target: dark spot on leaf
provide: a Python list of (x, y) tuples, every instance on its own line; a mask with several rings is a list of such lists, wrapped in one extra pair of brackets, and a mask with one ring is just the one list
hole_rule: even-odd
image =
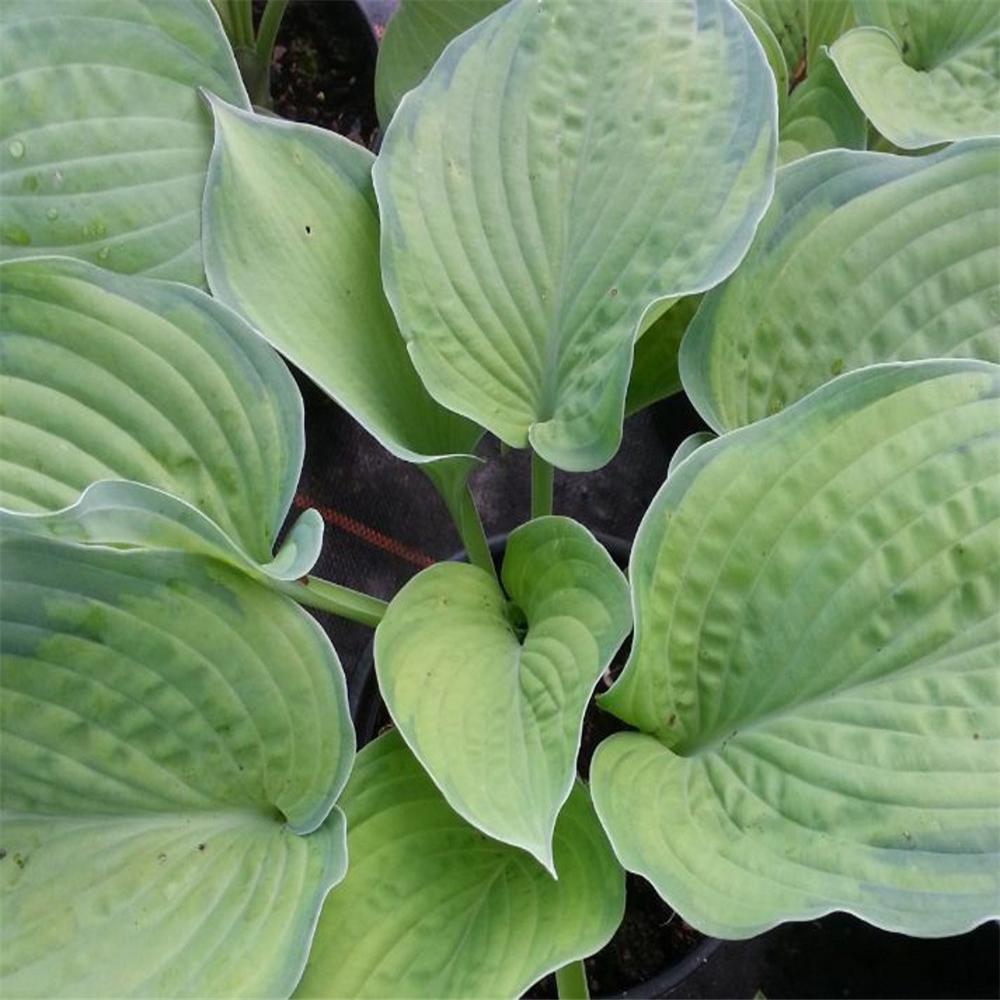
[(197, 846), (197, 850), (201, 852), (205, 851), (206, 849), (206, 844), (204, 843), (199, 843)]
[(978, 732), (974, 732), (972, 735), (974, 740), (978, 740), (980, 738), (980, 734)]
[(5, 848), (0, 847), (0, 860), (1, 860), (7, 857), (7, 852)]
[(795, 89), (807, 76), (807, 56), (804, 52), (792, 70), (789, 81), (789, 93)]
[(671, 727), (675, 724), (676, 720), (676, 714), (672, 712), (667, 721), (667, 727)]
[(306, 225), (305, 228), (305, 232), (307, 235), (311, 235), (312, 231), (312, 229), (310, 225)]
[(609, 294), (611, 297), (615, 297), (618, 293), (618, 288), (614, 287), (610, 289)]

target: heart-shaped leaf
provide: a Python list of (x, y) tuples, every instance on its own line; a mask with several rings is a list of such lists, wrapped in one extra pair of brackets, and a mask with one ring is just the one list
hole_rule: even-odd
[(509, 600), (486, 571), (463, 563), (439, 563), (420, 573), (396, 595), (375, 634), (375, 656), (379, 685), (394, 720), (413, 751), (459, 814), (493, 837), (531, 852), (550, 869), (553, 865), (552, 834), (558, 813), (573, 785), (585, 709), (595, 685), (629, 630), (628, 584), (608, 554), (586, 529), (564, 517), (534, 519), (510, 534), (501, 573)]
[(403, 96), (425, 77), (445, 47), (451, 40), (501, 6), (507, 0), (401, 0), (387, 25), (379, 46), (375, 78), (375, 100), (378, 119), (384, 131)]
[(976, 139), (920, 158), (844, 151), (822, 153), (779, 170), (774, 200), (742, 265), (725, 285), (707, 294), (680, 347), (680, 370), (685, 389), (707, 422), (718, 430), (731, 429), (774, 413), (836, 375), (875, 362), (954, 356), (1000, 361), (1000, 288), (996, 263), (1000, 247), (1000, 141)]
[(598, 748), (590, 772), (595, 806), (625, 866), (646, 876), (687, 921), (713, 935), (744, 938), (786, 919), (807, 919), (834, 909), (846, 909), (881, 927), (929, 936), (959, 933), (994, 915), (1000, 884), (1000, 670), (1000, 404), (1000, 367), (983, 362), (943, 360), (869, 367), (832, 381), (781, 414), (703, 445), (673, 470), (641, 524), (630, 563), (636, 629), (630, 661), (601, 704), (642, 732), (615, 735)]
[(86, 547), (23, 534), (3, 536), (0, 786), (4, 853), (0, 866), (0, 981), (5, 996), (286, 996), (299, 978), (323, 897), (346, 868), (344, 819), (333, 805), (352, 767), (354, 743), (343, 676), (336, 655), (318, 625), (292, 603), (218, 562), (189, 554)]
[(247, 113), (212, 98), (217, 130), (205, 197), (205, 267), (213, 294), (242, 314), (278, 349), (360, 422), (386, 449), (405, 460), (429, 464), (432, 478), (463, 482), (475, 461), (469, 457), (481, 435), (481, 429), (441, 407), (431, 398), (416, 374), (383, 293), (378, 261), (379, 224), (371, 184), (372, 154), (340, 136), (312, 127)]
[(860, 106), (881, 134), (901, 148), (914, 149), (942, 142), (997, 134), (1000, 120), (1000, 6), (993, 0), (964, 0), (960, 3), (910, 0), (854, 0), (858, 26), (833, 43), (829, 53)]
[(240, 318), (199, 290), (176, 284), (119, 275), (70, 259), (48, 258), (3, 263), (0, 303), (3, 408), (0, 414), (0, 465), (3, 507), (24, 512), (53, 511), (76, 502), (87, 485), (113, 477), (150, 485), (179, 497), (205, 514), (255, 562), (269, 563), (274, 539), (286, 516), (299, 476), (304, 448), (302, 403), (294, 381), (281, 360)]
[(729, 3), (619, 1), (613, 4), (544, 1), (506, 5), (451, 42), (422, 84), (405, 99), (390, 124), (373, 172), (382, 220), (382, 264), (387, 293), (417, 369), (432, 394), (451, 409), (466, 414), (516, 448), (531, 444), (543, 458), (561, 468), (583, 470), (603, 465), (617, 450), (634, 339), (648, 309), (661, 300), (706, 289), (727, 275), (741, 258), (771, 194), (776, 112), (773, 76), (751, 29)]
[(340, 802), (347, 817), (351, 864), (346, 878), (326, 898), (306, 970), (295, 997), (418, 998), (517, 997), (542, 976), (567, 963), (593, 953), (607, 943), (620, 922), (624, 906), (624, 878), (595, 815), (584, 786), (577, 782), (560, 816), (554, 833), (555, 880), (522, 851), (489, 839), (455, 814), (394, 730), (360, 750), (355, 770)]
[(229, 44), (209, 0), (178, 0), (166, 4), (119, 0), (110, 5), (99, 0), (5, 0), (0, 11), (0, 41), (4, 54), (0, 78), (0, 196), (5, 204), (0, 234), (0, 254), (5, 258), (50, 252), (66, 254), (115, 270), (204, 285), (200, 243), (200, 209), (212, 138), (212, 122), (195, 89), (202, 85), (242, 106), (249, 106)]

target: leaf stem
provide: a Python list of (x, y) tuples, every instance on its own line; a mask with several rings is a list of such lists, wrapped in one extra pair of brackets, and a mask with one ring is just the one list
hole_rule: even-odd
[(259, 24), (255, 46), (256, 52), (269, 71), (276, 37), (289, 0), (267, 0), (264, 7)]
[(379, 624), (388, 606), (386, 602), (350, 588), (313, 576), (309, 576), (300, 581), (273, 581), (276, 589), (302, 605), (325, 611), (356, 622), (373, 627)]
[(481, 519), (470, 490), (467, 483), (461, 491), (457, 502), (452, 508), (452, 516), (470, 562), (486, 571), (496, 580), (496, 568), (490, 551)]
[(558, 969), (556, 973), (557, 994), (560, 1000), (589, 1000), (589, 992), (583, 959), (570, 963)]
[(252, 9), (250, 0), (213, 0), (213, 4), (219, 16), (232, 47), (253, 47)]
[(531, 517), (534, 518), (551, 515), (553, 510), (554, 466), (533, 451), (531, 469)]

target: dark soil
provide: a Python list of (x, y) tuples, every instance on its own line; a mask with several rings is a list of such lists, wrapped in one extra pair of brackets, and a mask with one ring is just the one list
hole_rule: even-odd
[[(652, 887), (639, 876), (628, 874), (626, 881), (627, 904), (624, 918), (615, 935), (606, 947), (585, 961), (589, 988), (592, 997), (614, 997), (625, 990), (636, 996), (651, 996), (650, 991), (640, 988), (690, 955), (706, 939), (683, 921), (663, 902)], [(557, 997), (555, 976), (546, 977), (523, 995), (529, 1000)]]
[[(271, 91), (275, 113), (287, 119), (314, 124), (338, 133), (370, 148), (377, 147), (379, 132), (374, 103), (374, 74), (377, 43), (371, 27), (356, 3), (345, 0), (293, 0), (286, 10), (275, 47), (271, 78)], [(262, 3), (253, 4), (258, 17)]]

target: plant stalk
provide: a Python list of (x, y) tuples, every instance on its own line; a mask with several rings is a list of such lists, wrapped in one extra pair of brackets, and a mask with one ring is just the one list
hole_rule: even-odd
[(560, 1000), (589, 1000), (589, 992), (583, 959), (570, 963), (558, 969), (556, 973), (557, 994)]
[(531, 467), (531, 517), (534, 518), (551, 515), (553, 511), (554, 469), (553, 465), (533, 451)]
[(240, 46), (252, 47), (254, 39), (252, 3), (245, 0), (239, 1), (234, 4), (234, 19), (237, 25), (237, 32)]
[(309, 576), (300, 581), (274, 581), (275, 589), (302, 605), (325, 611), (374, 628), (379, 624), (388, 606), (386, 602), (355, 590), (317, 577)]
[(496, 568), (490, 551), (481, 519), (467, 482), (459, 495), (458, 501), (452, 509), (452, 514), (464, 548), (469, 558), (470, 563), (483, 569), (497, 580)]
[(219, 16), (231, 44), (234, 49), (238, 47), (253, 47), (252, 9), (250, 0), (213, 0), (213, 4)]
[(289, 0), (267, 0), (259, 23), (255, 47), (257, 54), (270, 71), (270, 68), (276, 37)]

